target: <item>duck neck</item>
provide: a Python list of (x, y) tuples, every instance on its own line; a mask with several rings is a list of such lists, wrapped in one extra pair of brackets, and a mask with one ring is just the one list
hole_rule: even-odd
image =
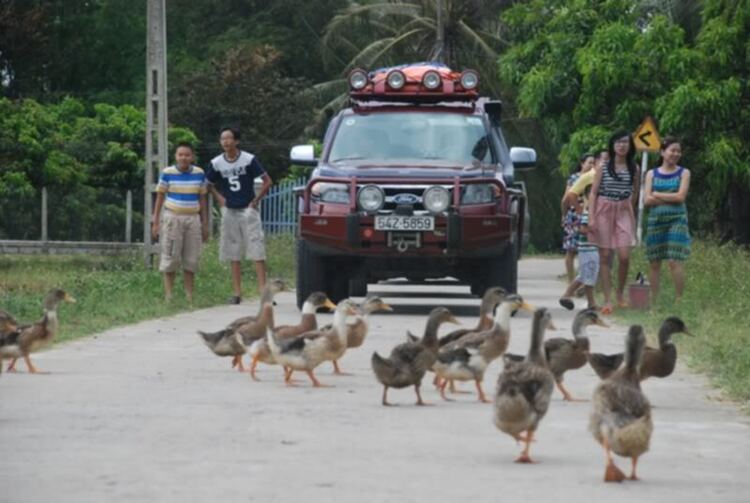
[(57, 312), (57, 306), (53, 306), (52, 308), (45, 308), (44, 315), (42, 322), (46, 324), (47, 331), (51, 333), (55, 333), (57, 329), (59, 324)]
[(260, 315), (258, 318), (258, 322), (266, 326), (271, 329), (275, 328), (274, 327), (274, 323), (273, 308), (272, 302), (266, 302), (262, 304), (261, 309)]
[(625, 376), (636, 382), (639, 382), (638, 369), (643, 347), (637, 341), (629, 342), (626, 348), (625, 357)]
[(311, 303), (307, 301), (303, 304), (302, 315), (300, 324), (305, 331), (313, 330), (317, 328), (316, 310), (316, 306)]
[(495, 316), (495, 323), (499, 325), (501, 329), (506, 332), (510, 332), (510, 323), (512, 311), (512, 307), (510, 303), (506, 302), (502, 302), (498, 307)]
[(671, 342), (671, 338), (675, 331), (672, 327), (667, 324), (661, 326), (659, 330), (658, 337), (660, 349), (664, 349), (668, 347), (673, 345)]
[(332, 324), (335, 329), (340, 340), (345, 342), (347, 338), (346, 322), (347, 316), (346, 312), (342, 309), (337, 309), (334, 313)]
[(576, 317), (573, 322), (572, 328), (572, 332), (575, 339), (578, 339), (587, 337), (587, 325), (582, 318)]
[(427, 322), (423, 336), (422, 341), (421, 339), (422, 344), (428, 347), (438, 347), (438, 341), (437, 334), (439, 327), (442, 323), (442, 321), (436, 318), (430, 317)]
[(542, 324), (542, 320), (535, 317), (533, 321), (531, 339), (528, 355), (528, 360), (537, 364), (542, 365), (546, 364), (546, 359), (542, 349), (545, 328)]

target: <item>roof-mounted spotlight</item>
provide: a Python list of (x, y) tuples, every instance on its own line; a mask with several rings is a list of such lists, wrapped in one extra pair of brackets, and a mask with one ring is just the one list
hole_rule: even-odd
[(367, 73), (361, 69), (354, 69), (349, 75), (348, 81), (351, 89), (358, 91), (363, 89), (367, 85), (369, 81)]
[(477, 72), (473, 70), (466, 70), (461, 74), (460, 81), (461, 85), (464, 89), (469, 90), (475, 89), (477, 87), (479, 80), (479, 76)]
[(387, 74), (386, 81), (389, 87), (394, 90), (399, 90), (405, 86), (406, 80), (405, 74), (399, 70), (393, 70)]
[(424, 73), (422, 80), (422, 83), (424, 87), (430, 90), (435, 90), (439, 88), (442, 84), (442, 80), (438, 72), (430, 70)]

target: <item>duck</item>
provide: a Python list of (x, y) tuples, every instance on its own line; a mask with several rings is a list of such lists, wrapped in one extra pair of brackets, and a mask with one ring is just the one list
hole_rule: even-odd
[(522, 309), (533, 312), (533, 307), (526, 303), (520, 295), (512, 294), (504, 296), (496, 310), (492, 327), (486, 330), (466, 333), (461, 337), (449, 343), (439, 350), (436, 361), (432, 368), (436, 375), (441, 381), (440, 392), (442, 399), (450, 401), (445, 394), (445, 390), (449, 382), (454, 380), (463, 381), (474, 380), (479, 401), (485, 403), (491, 403), (486, 397), (481, 385), (487, 367), (507, 350), (510, 337), (510, 322), (511, 314), (518, 309)]
[(517, 460), (516, 463), (532, 463), (529, 453), (534, 434), (547, 412), (554, 387), (554, 376), (548, 367), (543, 349), (544, 333), (546, 328), (554, 329), (550, 312), (545, 308), (539, 308), (534, 312), (529, 351), (524, 361), (505, 367), (498, 379), (494, 407), (494, 424), (499, 430), (526, 444)]
[[(439, 347), (443, 347), (453, 342), (470, 333), (474, 333), (491, 330), (495, 324), (494, 313), (496, 308), (505, 297), (507, 295), (507, 291), (501, 287), (494, 287), (488, 289), (485, 293), (480, 304), (479, 318), (477, 324), (474, 328), (463, 328), (452, 331), (445, 335), (439, 338)], [(436, 374), (433, 383), (436, 388), (441, 389), (441, 378)], [(407, 331), (407, 341), (418, 341), (419, 337)], [(452, 379), (449, 383), (451, 393), (457, 393)]]
[(200, 331), (198, 333), (201, 339), (214, 354), (221, 357), (232, 356), (232, 366), (242, 372), (245, 371), (241, 356), (247, 352), (247, 348), (254, 340), (252, 336), (257, 335), (260, 331), (260, 337), (265, 336), (265, 326), (273, 325), (273, 299), (275, 294), (286, 290), (286, 285), (283, 279), (271, 279), (262, 291), (259, 309), (256, 316), (244, 316), (233, 321), (220, 331), (211, 333)]
[[(587, 363), (591, 343), (586, 335), (586, 327), (593, 325), (605, 327), (610, 327), (601, 317), (596, 309), (585, 309), (578, 312), (574, 318), (572, 325), (573, 339), (558, 337), (547, 339), (544, 344), (545, 355), (550, 369), (555, 377), (555, 382), (557, 387), (563, 395), (563, 401), (584, 401), (573, 397), (563, 384), (564, 372), (580, 368)], [(505, 354), (504, 361), (512, 363), (520, 361), (524, 358), (519, 355)]]
[(18, 326), (17, 322), (14, 317), (7, 312), (0, 309), (0, 336), (7, 335), (17, 331)]
[(629, 328), (626, 340), (625, 365), (598, 385), (592, 397), (592, 409), (589, 420), (589, 429), (595, 440), (604, 448), (606, 459), (605, 482), (619, 482), (625, 479), (625, 475), (615, 464), (612, 458), (612, 452), (620, 456), (632, 458), (630, 480), (637, 480), (636, 469), (638, 458), (648, 451), (653, 428), (650, 402), (641, 389), (639, 367), (643, 354), (645, 339), (643, 328), (639, 325), (634, 325)]
[[(318, 309), (323, 308), (334, 310), (337, 306), (322, 292), (312, 292), (305, 301), (302, 307), (302, 313), (300, 321), (297, 325), (284, 325), (273, 328), (275, 335), (281, 339), (295, 337), (304, 333), (316, 330), (318, 327), (316, 315)], [(266, 337), (262, 337), (252, 343), (248, 349), (251, 358), (250, 375), (252, 379), (258, 381), (256, 373), (256, 369), (259, 362), (271, 365), (276, 364)]]
[[(349, 349), (361, 347), (369, 331), (369, 315), (378, 311), (392, 312), (393, 308), (382, 300), (379, 296), (371, 296), (366, 298), (358, 308), (359, 311), (355, 318), (354, 322), (347, 324), (347, 345), (344, 351)], [(339, 358), (333, 360), (334, 373), (340, 375), (344, 375), (339, 366), (338, 361)]]
[[(644, 380), (653, 377), (665, 378), (672, 374), (676, 366), (677, 354), (677, 347), (671, 342), (671, 338), (674, 334), (681, 333), (691, 335), (684, 322), (678, 317), (672, 316), (665, 319), (662, 323), (658, 332), (659, 348), (653, 348), (645, 345), (639, 372), (640, 379)], [(612, 375), (622, 364), (624, 360), (624, 353), (618, 353), (609, 355), (600, 353), (591, 353), (588, 359), (590, 365), (601, 379), (605, 379)]]
[[(30, 354), (51, 344), (55, 337), (59, 328), (57, 309), (60, 303), (75, 303), (76, 299), (62, 289), (54, 288), (47, 293), (43, 301), (44, 315), (40, 320), (32, 324), (23, 326), (16, 326), (16, 330), (5, 334), (0, 343), (0, 360), (6, 358), (12, 359), (7, 368), (8, 372), (15, 372), (15, 364), (18, 358), (23, 358), (30, 373), (39, 373), (38, 369), (31, 363)], [(11, 326), (12, 317), (6, 313), (6, 326)]]
[(286, 386), (293, 386), (292, 375), (294, 371), (305, 371), (310, 379), (314, 387), (323, 387), (314, 374), (314, 369), (324, 361), (331, 360), (339, 354), (342, 347), (346, 347), (347, 340), (346, 333), (346, 317), (357, 313), (357, 304), (350, 299), (345, 299), (338, 304), (334, 312), (333, 327), (329, 330), (316, 330), (307, 332), (295, 337), (283, 339), (277, 337), (273, 330), (268, 330), (267, 335), (268, 343), (275, 361), (287, 368), (285, 379)]
[(416, 405), (421, 406), (427, 405), (421, 397), (420, 388), (422, 380), (426, 372), (436, 362), (439, 345), (437, 334), (439, 327), (446, 322), (459, 324), (451, 312), (445, 307), (436, 307), (430, 312), (422, 338), (417, 341), (407, 341), (392, 348), (389, 358), (382, 358), (377, 352), (373, 352), (371, 359), (371, 365), (376, 378), (383, 386), (382, 405), (387, 406), (391, 405), (387, 399), (388, 389), (392, 387), (399, 389), (414, 386), (417, 399)]

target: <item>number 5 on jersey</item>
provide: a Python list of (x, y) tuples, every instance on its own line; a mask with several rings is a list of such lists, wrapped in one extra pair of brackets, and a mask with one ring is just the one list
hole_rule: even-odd
[(241, 187), (239, 176), (235, 175), (228, 178), (229, 183), (229, 187), (231, 191), (236, 192), (240, 191)]

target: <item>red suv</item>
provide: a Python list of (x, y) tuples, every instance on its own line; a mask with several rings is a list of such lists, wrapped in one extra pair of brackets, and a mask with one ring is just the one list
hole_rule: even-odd
[(301, 196), (297, 243), (297, 298), (299, 307), (312, 291), (323, 290), (333, 299), (366, 295), (368, 282), (404, 276), (413, 281), (451, 276), (471, 286), (472, 293), (481, 296), (487, 288), (498, 285), (515, 292), (517, 281), (517, 261), (521, 251), (526, 210), (525, 193), (513, 187), (514, 169), (534, 167), (537, 155), (532, 148), (508, 148), (501, 130), (501, 102), (480, 97), (477, 91), (479, 75), (473, 71), (456, 72), (443, 65), (424, 63), (372, 71), (354, 70), (349, 76), (350, 106), (333, 117), (327, 129), (320, 158), (315, 159), (313, 145), (294, 146), (290, 152), (293, 164), (316, 166)]

